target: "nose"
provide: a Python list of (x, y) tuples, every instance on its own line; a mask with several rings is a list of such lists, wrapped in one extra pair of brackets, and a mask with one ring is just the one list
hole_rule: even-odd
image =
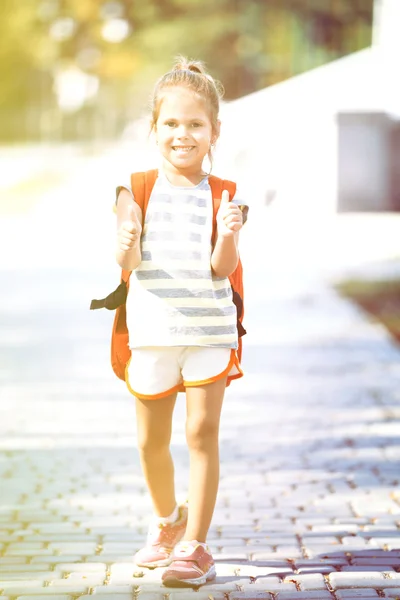
[(176, 133), (176, 135), (178, 139), (187, 138), (188, 136), (186, 125), (182, 124), (178, 126)]

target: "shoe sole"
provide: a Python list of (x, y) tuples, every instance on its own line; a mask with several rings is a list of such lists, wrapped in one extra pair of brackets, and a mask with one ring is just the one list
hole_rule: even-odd
[(216, 577), (216, 573), (215, 566), (212, 566), (207, 573), (197, 578), (189, 579), (179, 579), (175, 577), (170, 577), (165, 579), (162, 583), (167, 587), (195, 587), (206, 584), (207, 582), (212, 580)]

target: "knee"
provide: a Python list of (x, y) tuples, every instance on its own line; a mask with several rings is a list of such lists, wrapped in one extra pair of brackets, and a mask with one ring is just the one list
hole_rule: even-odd
[(189, 420), (186, 424), (186, 438), (189, 449), (200, 450), (205, 450), (213, 446), (213, 444), (218, 443), (219, 428), (219, 424), (207, 419), (201, 421)]
[(169, 452), (169, 448), (170, 442), (169, 438), (163, 438), (159, 436), (142, 435), (143, 434), (138, 436), (138, 441), (137, 445), (140, 454), (146, 458), (157, 457), (165, 452)]

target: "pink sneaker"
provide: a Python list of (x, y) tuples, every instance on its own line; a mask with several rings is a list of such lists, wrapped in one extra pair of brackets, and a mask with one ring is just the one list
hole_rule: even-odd
[(175, 548), (172, 557), (172, 562), (162, 575), (162, 581), (165, 586), (172, 587), (190, 587), (203, 585), (208, 581), (214, 579), (216, 574), (214, 561), (209, 549), (204, 547), (196, 541), (181, 541)]
[(175, 546), (181, 539), (185, 532), (187, 523), (188, 509), (186, 505), (179, 506), (179, 515), (177, 521), (171, 524), (159, 525), (151, 525), (149, 530), (145, 547), (137, 552), (134, 558), (136, 565), (151, 568), (166, 566), (170, 564), (172, 560), (172, 552)]

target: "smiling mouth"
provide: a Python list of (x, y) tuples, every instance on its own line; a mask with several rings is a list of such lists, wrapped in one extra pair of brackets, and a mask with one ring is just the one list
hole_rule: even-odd
[(186, 147), (180, 146), (172, 146), (172, 149), (175, 151), (189, 152), (190, 150), (194, 149), (194, 146), (184, 146)]

